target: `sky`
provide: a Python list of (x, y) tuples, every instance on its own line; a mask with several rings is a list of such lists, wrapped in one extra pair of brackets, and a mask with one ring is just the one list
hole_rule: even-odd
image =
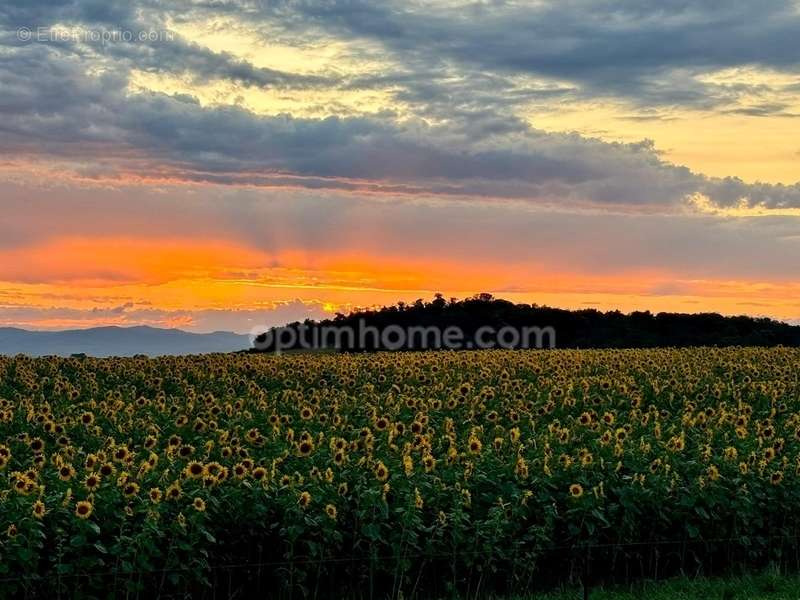
[(800, 3), (796, 0), (464, 1), (368, 0), (283, 1), (279, 0), (28, 0), (0, 3), (0, 326), (51, 329), (140, 324), (200, 331), (238, 331), (431, 296), (464, 297), (486, 291), (511, 300), (562, 307), (761, 315), (800, 323)]

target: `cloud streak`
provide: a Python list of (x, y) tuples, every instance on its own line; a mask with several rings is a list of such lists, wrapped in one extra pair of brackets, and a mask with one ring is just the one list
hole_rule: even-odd
[[(2, 153), (77, 164), (82, 173), (104, 173), (260, 185), (290, 185), (312, 188), (379, 190), (384, 185), (395, 191), (408, 187), (409, 193), (523, 199), (540, 202), (678, 206), (691, 194), (702, 193), (721, 207), (742, 203), (775, 208), (800, 206), (800, 185), (747, 184), (735, 178), (721, 179), (709, 178), (663, 161), (650, 143), (612, 144), (571, 134), (546, 133), (526, 127), (513, 132), (474, 139), (462, 133), (416, 121), (396, 122), (363, 117), (296, 118), (289, 115), (263, 116), (238, 107), (204, 107), (191, 98), (155, 93), (125, 94), (124, 81), (116, 72), (88, 78), (73, 60), (53, 56), (51, 49), (35, 48), (0, 68), (0, 83), (7, 91), (0, 107), (4, 115)], [(33, 69), (39, 74), (35, 82), (25, 75)], [(66, 95), (66, 103), (55, 100)]]

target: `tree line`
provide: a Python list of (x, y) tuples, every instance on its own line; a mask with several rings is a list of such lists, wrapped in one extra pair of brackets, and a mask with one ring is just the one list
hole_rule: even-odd
[[(497, 330), (504, 328), (551, 328), (556, 332), (555, 346), (559, 348), (629, 348), (707, 346), (800, 346), (800, 327), (767, 318), (757, 318), (746, 316), (725, 316), (715, 313), (688, 314), (663, 312), (637, 311), (627, 314), (617, 310), (604, 312), (593, 308), (569, 310), (531, 304), (518, 304), (483, 293), (463, 300), (452, 298), (448, 300), (438, 293), (429, 301), (420, 299), (413, 303), (402, 302), (377, 309), (358, 310), (323, 320), (308, 320), (289, 324), (285, 328), (296, 333), (296, 342), (288, 348), (283, 344), (282, 350), (303, 349), (301, 339), (312, 340), (315, 331), (324, 335), (325, 331), (367, 328), (374, 332), (386, 332), (387, 328), (408, 330), (412, 328), (444, 331), (449, 328), (457, 328), (469, 340), (482, 328)], [(342, 351), (372, 351), (383, 348), (374, 336), (338, 337), (335, 349)], [(275, 351), (276, 329), (258, 339), (260, 351)], [(420, 350), (419, 340), (409, 339), (399, 345), (393, 344), (393, 350)]]

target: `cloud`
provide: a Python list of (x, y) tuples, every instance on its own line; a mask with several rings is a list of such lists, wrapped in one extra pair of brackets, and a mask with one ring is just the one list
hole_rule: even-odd
[(0, 327), (11, 326), (35, 329), (57, 329), (82, 328), (113, 325), (121, 326), (146, 325), (157, 327), (175, 327), (195, 332), (232, 331), (238, 333), (248, 333), (253, 329), (270, 327), (307, 319), (318, 319), (330, 317), (331, 313), (325, 310), (321, 303), (294, 299), (254, 309), (222, 309), (170, 310), (140, 307), (131, 302), (123, 306), (111, 307), (75, 308), (59, 306), (35, 307), (20, 305), (0, 305)]
[(418, 115), (425, 114), (451, 119), (480, 117), (482, 108), (514, 120), (507, 108), (566, 94), (574, 98), (622, 98), (642, 107), (731, 108), (746, 95), (779, 89), (790, 92), (797, 84), (732, 83), (709, 80), (706, 75), (725, 69), (752, 66), (796, 75), (800, 66), (797, 34), (800, 15), (791, 0), (719, 2), (576, 0), (531, 3), (503, 2), (454, 2), (437, 4), (393, 1), (377, 3), (361, 0), (251, 2), (247, 1), (148, 3), (135, 10), (120, 0), (105, 3), (83, 0), (72, 0), (49, 3), (38, 0), (0, 8), (0, 21), (7, 29), (48, 27), (64, 23), (138, 31), (163, 30), (170, 24), (192, 25), (206, 21), (223, 23), (218, 27), (238, 27), (269, 43), (278, 39), (299, 48), (320, 43), (347, 45), (349, 57), (380, 59), (384, 69), (351, 74), (333, 67), (322, 73), (302, 74), (257, 65), (228, 51), (215, 52), (180, 36), (156, 43), (72, 44), (70, 50), (87, 58), (106, 57), (127, 68), (136, 67), (153, 73), (189, 74), (197, 82), (215, 78), (264, 88), (370, 89), (378, 86), (392, 91), (397, 102), (410, 103)]
[[(303, 277), (337, 278), (327, 268), (336, 257), (361, 257), (385, 266), (387, 277), (394, 268), (419, 269), (420, 278), (436, 286), (434, 264), (471, 265), (476, 275), (502, 272), (505, 267), (534, 280), (542, 272), (575, 274), (586, 279), (629, 273), (660, 278), (678, 273), (686, 279), (789, 281), (800, 279), (796, 257), (800, 254), (796, 218), (775, 216), (731, 218), (714, 214), (613, 213), (469, 200), (440, 201), (394, 196), (379, 199), (319, 190), (277, 190), (252, 187), (173, 184), (97, 186), (29, 181), (4, 185), (6, 218), (0, 225), (0, 239), (5, 231), (25, 231), (27, 236), (0, 254), (5, 279), (52, 281), (70, 274), (75, 278), (114, 270), (122, 281), (163, 281), (206, 273), (229, 279), (239, 279), (237, 271), (245, 274), (286, 267), (303, 269)], [(469, 274), (454, 270), (449, 279)]]
[[(295, 118), (289, 115), (262, 116), (238, 107), (204, 107), (191, 98), (155, 93), (125, 94), (121, 75), (111, 72), (95, 77), (84, 75), (80, 64), (47, 48), (31, 48), (0, 65), (0, 83), (6, 91), (0, 105), (3, 114), (1, 152), (66, 163), (83, 170), (158, 178), (270, 186), (344, 189), (441, 195), (509, 198), (558, 203), (675, 206), (694, 193), (703, 193), (719, 206), (737, 205), (744, 199), (749, 204), (770, 207), (800, 206), (800, 187), (762, 184), (750, 185), (736, 179), (711, 179), (663, 161), (650, 142), (631, 144), (608, 143), (571, 134), (547, 133), (522, 126), (516, 131), (473, 139), (461, 132), (416, 121), (390, 121), (364, 117)], [(38, 76), (34, 81), (25, 74), (36, 71)]]
[(571, 307), (590, 300), (605, 308), (672, 310), (690, 300), (698, 309), (742, 313), (745, 302), (760, 302), (759, 313), (795, 317), (798, 313), (800, 239), (794, 218), (771, 216), (732, 218), (716, 215), (560, 210), (510, 202), (423, 199), (395, 196), (376, 198), (318, 190), (293, 190), (193, 184), (78, 182), (41, 178), (37, 181), (2, 183), (5, 218), (0, 224), (0, 240), (5, 230), (25, 232), (25, 236), (0, 250), (0, 314), (7, 324), (55, 328), (109, 324), (143, 323), (203, 330), (221, 329), (245, 331), (266, 321), (292, 320), (352, 307), (431, 297), (436, 290), (461, 298), (485, 290), (520, 301)]
[(797, 71), (800, 17), (795, 5), (787, 0), (768, 0), (760, 3), (707, 1), (687, 3), (681, 0), (661, 1), (563, 0), (531, 4), (513, 2), (444, 4), (440, 7), (408, 2), (371, 3), (366, 0), (326, 2), (285, 2), (261, 4), (263, 13), (296, 31), (308, 29), (310, 23), (337, 36), (357, 36), (377, 41), (403, 59), (442, 64), (453, 62), (461, 69), (515, 74), (527, 74), (575, 82), (585, 95), (624, 97), (643, 105), (688, 105), (707, 108), (728, 102), (741, 92), (695, 79), (695, 75), (733, 66), (754, 65)]
[[(229, 52), (216, 52), (180, 37), (163, 43), (60, 44), (8, 42), (0, 69), (1, 154), (57, 165), (87, 178), (141, 178), (262, 187), (324, 189), (353, 193), (418, 195), (509, 199), (564, 206), (595, 205), (664, 210), (681, 209), (687, 198), (701, 193), (715, 206), (800, 207), (800, 185), (749, 184), (735, 177), (711, 178), (664, 160), (651, 141), (625, 144), (532, 128), (513, 108), (528, 102), (577, 95), (625, 97), (643, 105), (720, 104), (753, 87), (745, 85), (723, 85), (694, 77), (698, 72), (749, 64), (796, 70), (798, 13), (785, 3), (771, 0), (762, 5), (670, 2), (654, 4), (600, 2), (588, 10), (585, 2), (542, 3), (530, 8), (511, 3), (443, 8), (401, 3), (331, 2), (177, 4), (172, 9), (153, 3), (136, 12), (121, 3), (71, 2), (36, 2), (0, 9), (0, 21), (8, 26), (48, 26), (63, 23), (142, 29), (223, 14), (256, 28), (261, 23), (308, 38), (316, 28), (329, 41), (367, 38), (385, 47), (390, 66), (405, 65), (382, 73), (304, 75), (255, 65)], [(310, 119), (289, 114), (261, 114), (233, 105), (203, 105), (192, 95), (128, 91), (132, 69), (189, 74), (196, 81), (219, 78), (247, 86), (287, 89), (392, 86), (396, 98), (414, 109), (411, 114), (338, 115)], [(787, 113), (785, 103), (763, 102), (746, 107), (733, 105), (728, 110), (752, 114)]]

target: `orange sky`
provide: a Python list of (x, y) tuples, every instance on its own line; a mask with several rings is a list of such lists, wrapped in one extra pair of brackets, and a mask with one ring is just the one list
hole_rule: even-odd
[[(8, 305), (26, 307), (28, 318), (11, 310), (2, 324), (53, 329), (110, 324), (128, 325), (143, 322), (154, 325), (215, 330), (214, 315), (232, 317), (218, 324), (244, 331), (258, 324), (271, 324), (282, 317), (319, 316), (358, 306), (384, 305), (399, 300), (429, 299), (437, 291), (449, 296), (462, 297), (487, 290), (507, 299), (562, 307), (690, 312), (715, 310), (730, 314), (766, 314), (785, 319), (797, 317), (800, 284), (787, 281), (770, 283), (742, 280), (688, 279), (680, 273), (657, 269), (626, 269), (624, 273), (597, 274), (548, 268), (546, 264), (456, 260), (360, 254), (350, 252), (313, 254), (297, 250), (273, 254), (225, 240), (105, 238), (54, 238), (31, 246), (0, 251), (0, 295)], [(291, 305), (295, 313), (276, 313), (277, 307)]]
[[(443, 294), (460, 298), (484, 291), (517, 301), (564, 307), (763, 315), (800, 323), (800, 67), (800, 13), (794, 0), (760, 3), (585, 6), (583, 2), (406, 2), (257, 5), (198, 3), (141, 5), (108, 0), (103, 11), (81, 0), (65, 0), (46, 10), (31, 2), (0, 14), (0, 30), (60, 31), (61, 43), (35, 38), (9, 44), (0, 65), (0, 325), (52, 329), (110, 324), (182, 327), (196, 331), (236, 330)], [(141, 40), (94, 43), (86, 33), (106, 28), (156, 33)]]

